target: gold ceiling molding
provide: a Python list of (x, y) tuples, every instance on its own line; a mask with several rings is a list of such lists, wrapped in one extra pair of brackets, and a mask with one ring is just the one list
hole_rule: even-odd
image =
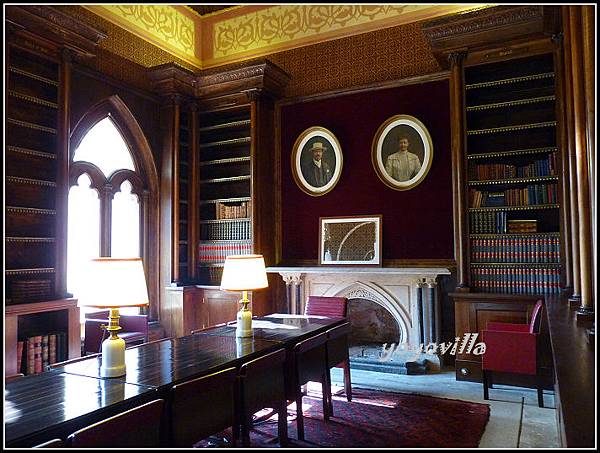
[(367, 4), (363, 5), (297, 5), (251, 6), (205, 18), (202, 29), (202, 59), (204, 67), (211, 67), (266, 55), (324, 41), (346, 37), (370, 31), (467, 11), (484, 6), (480, 4), (452, 5), (398, 4), (386, 5)]
[(192, 65), (201, 69), (199, 37), (200, 37), (200, 18), (193, 12), (181, 6), (132, 4), (125, 4), (121, 5), (82, 5), (87, 9), (149, 42), (156, 45)]
[(227, 9), (201, 17), (186, 6), (128, 4), (124, 5), (90, 5), (85, 8), (167, 51), (190, 64), (201, 69), (241, 61), (316, 43), (451, 14), (465, 12), (485, 6), (481, 4), (445, 5), (412, 4), (318, 5), (245, 5)]

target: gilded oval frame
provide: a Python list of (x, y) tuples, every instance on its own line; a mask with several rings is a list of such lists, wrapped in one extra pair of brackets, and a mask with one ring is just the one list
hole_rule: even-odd
[[(372, 146), (372, 164), (377, 175), (385, 185), (395, 190), (403, 191), (412, 189), (421, 183), (427, 175), (430, 169), (433, 158), (433, 145), (431, 137), (427, 129), (423, 123), (413, 116), (401, 114), (390, 117), (379, 127), (373, 139)], [(396, 150), (390, 150), (389, 142), (386, 150), (384, 150), (384, 142), (388, 139), (393, 142), (397, 139), (399, 135), (407, 135), (420, 138), (420, 145), (419, 150), (422, 150), (422, 161), (418, 173), (409, 179), (404, 181), (399, 180), (393, 177), (386, 169), (386, 164), (383, 159), (386, 151), (388, 156)], [(401, 131), (401, 128), (409, 128), (407, 130)]]
[[(291, 164), (293, 177), (298, 187), (306, 194), (316, 197), (324, 195), (330, 192), (337, 184), (340, 178), (343, 166), (343, 156), (341, 147), (339, 142), (333, 133), (329, 130), (320, 126), (313, 126), (302, 132), (297, 139), (294, 144), (291, 155)], [(312, 148), (308, 147), (319, 141), (326, 142), (326, 148), (332, 152), (323, 153), (323, 160), (329, 167), (332, 156), (335, 160), (334, 168), (330, 172), (329, 180), (325, 184), (321, 186), (311, 183), (307, 174), (306, 167), (302, 168), (313, 160), (308, 153)]]

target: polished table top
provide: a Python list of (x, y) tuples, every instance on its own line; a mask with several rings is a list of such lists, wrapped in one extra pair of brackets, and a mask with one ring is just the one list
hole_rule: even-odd
[[(252, 338), (238, 339), (234, 337), (222, 336), (207, 336), (189, 335), (184, 337), (169, 339), (154, 343), (145, 344), (125, 351), (126, 372), (124, 376), (110, 379), (123, 382), (155, 388), (162, 388), (199, 377), (232, 366), (238, 366), (261, 355), (281, 347), (275, 342)], [(69, 364), (57, 369), (69, 374), (91, 377), (100, 379), (101, 356)]]
[(129, 402), (133, 405), (141, 400), (140, 397), (154, 398), (158, 392), (152, 388), (128, 384), (121, 381), (102, 379), (91, 379), (87, 377), (68, 374), (55, 370), (20, 378), (6, 384), (4, 406), (5, 440), (7, 445), (25, 436), (30, 436), (35, 433), (41, 433), (50, 428), (76, 419), (81, 416), (97, 413), (99, 420), (111, 414), (104, 414), (104, 410)]
[(38, 443), (60, 436), (54, 433), (70, 429), (66, 434), (100, 419), (98, 413), (105, 418), (113, 414), (106, 414), (101, 411), (107, 409), (120, 412), (141, 402), (164, 396), (171, 386), (233, 366), (237, 367), (244, 363), (282, 347), (287, 347), (344, 322), (347, 318), (331, 318), (295, 315), (275, 314), (253, 319), (253, 338), (235, 338), (235, 325), (213, 328), (188, 336), (145, 344), (125, 350), (126, 372), (125, 376), (109, 379), (100, 377), (101, 355), (58, 367), (43, 373), (24, 377), (5, 384), (5, 426), (6, 444), (23, 445), (27, 437), (30, 446), (34, 439), (41, 439)]

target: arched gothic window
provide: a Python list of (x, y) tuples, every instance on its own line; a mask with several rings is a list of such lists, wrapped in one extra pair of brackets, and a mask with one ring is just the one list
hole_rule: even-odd
[[(155, 278), (157, 274), (153, 260), (157, 255), (152, 246), (157, 229), (153, 219), (157, 217), (152, 200), (156, 198), (157, 175), (148, 144), (129, 110), (116, 95), (94, 106), (76, 126), (71, 139), (71, 153), (69, 173), (67, 267), (67, 290), (77, 296), (82, 279), (79, 273), (83, 263), (93, 257), (104, 256), (123, 257), (140, 256), (144, 261), (151, 302), (157, 295)], [(92, 308), (81, 307), (81, 316), (83, 321), (86, 312), (96, 310)], [(137, 314), (138, 308), (120, 310), (126, 315), (130, 309)]]

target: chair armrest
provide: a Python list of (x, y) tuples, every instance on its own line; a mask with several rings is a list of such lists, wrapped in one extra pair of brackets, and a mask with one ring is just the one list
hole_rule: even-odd
[(529, 325), (527, 324), (503, 323), (501, 322), (487, 322), (487, 331), (502, 331), (523, 332), (529, 332)]
[(484, 330), (482, 333), (482, 340), (486, 346), (486, 350), (482, 357), (482, 369), (485, 370), (514, 373), (535, 375), (537, 370), (536, 355), (536, 348), (537, 334), (525, 332)]

